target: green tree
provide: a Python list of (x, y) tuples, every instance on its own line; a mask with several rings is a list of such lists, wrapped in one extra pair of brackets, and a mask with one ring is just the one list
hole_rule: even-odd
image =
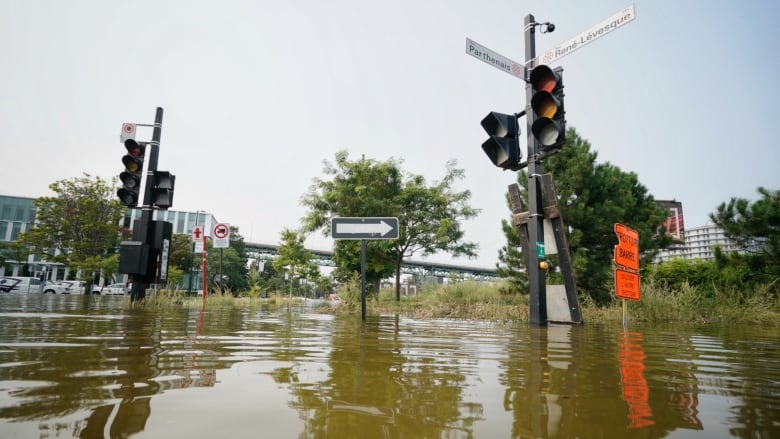
[[(672, 240), (658, 229), (668, 213), (659, 208), (652, 197), (633, 172), (627, 173), (609, 163), (596, 163), (597, 153), (591, 150), (590, 144), (579, 136), (574, 129), (568, 129), (566, 143), (559, 153), (545, 159), (542, 165), (543, 173), (552, 173), (556, 186), (560, 211), (567, 229), (567, 237), (579, 291), (588, 294), (598, 303), (607, 303), (612, 297), (612, 262), (614, 245), (618, 243), (613, 231), (615, 223), (623, 223), (638, 231), (640, 238), (641, 263), (646, 264), (663, 248), (667, 247)], [(524, 264), (524, 258), (508, 258), (513, 236), (508, 236), (508, 244), (499, 255), (506, 264)], [(527, 199), (528, 182), (526, 173), (518, 173), (518, 181)]]
[(207, 273), (208, 277), (207, 282), (214, 283), (220, 274), (227, 279), (219, 286), (226, 290), (230, 290), (235, 295), (248, 288), (248, 282), (246, 278), (246, 269), (242, 269), (242, 264), (241, 259), (236, 250), (230, 247), (226, 248), (213, 248), (213, 244), (209, 241), (207, 252)]
[(301, 276), (307, 273), (310, 262), (313, 258), (313, 254), (305, 249), (304, 244), (305, 236), (301, 233), (288, 229), (284, 229), (281, 233), (281, 242), (278, 249), (278, 256), (273, 262), (273, 266), (276, 271), (289, 271), (291, 285), (294, 284), (296, 272)]
[(174, 234), (172, 238), (169, 257), (169, 267), (176, 267), (186, 273), (193, 267), (200, 262), (200, 258), (195, 258), (193, 252), (193, 244), (190, 235), (184, 234)]
[(19, 241), (23, 244), (30, 247), (45, 260), (62, 263), (81, 270), (88, 276), (93, 271), (103, 271), (103, 275), (109, 278), (113, 274), (101, 270), (104, 259), (114, 253), (125, 230), (121, 230), (118, 224), (125, 211), (116, 197), (116, 185), (107, 182), (99, 177), (93, 177), (86, 173), (81, 177), (54, 182), (49, 187), (55, 195), (34, 200), (37, 211), (35, 225), (31, 230), (20, 234)]
[(753, 265), (773, 277), (780, 275), (780, 191), (766, 189), (759, 186), (758, 191), (761, 196), (757, 201), (753, 202), (743, 198), (734, 198), (719, 205), (715, 213), (710, 214), (711, 221), (724, 231), (725, 236), (732, 241), (745, 253), (749, 256)]
[[(443, 179), (428, 186), (423, 176), (403, 173), (399, 161), (392, 159), (382, 162), (364, 158), (351, 162), (345, 150), (335, 154), (335, 164), (325, 163), (324, 173), (331, 179), (315, 178), (308, 192), (300, 202), (310, 210), (303, 220), (303, 231), (310, 232), (321, 229), (325, 236), (331, 236), (330, 221), (332, 217), (397, 217), (399, 221), (399, 238), (395, 240), (378, 240), (367, 243), (366, 267), (366, 279), (377, 292), (380, 280), (395, 273), (396, 285), (396, 300), (400, 300), (400, 269), (403, 259), (417, 254), (423, 256), (442, 251), (457, 256), (476, 256), (477, 244), (463, 241), (464, 234), (460, 227), (460, 221), (476, 216), (479, 211), (467, 205), (471, 195), (469, 190), (458, 192), (453, 187), (456, 181), (464, 177), (464, 170), (456, 169), (454, 160), (446, 164), (447, 171)], [(340, 240), (335, 243), (334, 259), (338, 267), (334, 274), (339, 279), (347, 278), (360, 269), (360, 242)]]

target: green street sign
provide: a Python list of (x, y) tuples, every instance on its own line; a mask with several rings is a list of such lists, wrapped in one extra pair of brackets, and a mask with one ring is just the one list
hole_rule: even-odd
[(546, 255), (545, 254), (545, 247), (543, 242), (537, 242), (536, 244), (537, 254), (537, 258), (540, 259), (544, 259)]

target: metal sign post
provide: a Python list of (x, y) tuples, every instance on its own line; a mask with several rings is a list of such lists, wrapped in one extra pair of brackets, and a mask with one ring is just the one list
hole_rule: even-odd
[(331, 221), (331, 228), (332, 238), (336, 240), (361, 240), (361, 315), (362, 321), (366, 321), (366, 289), (365, 280), (366, 250), (366, 240), (377, 240), (398, 239), (399, 233), (399, 229), (398, 218), (392, 217), (334, 217)]

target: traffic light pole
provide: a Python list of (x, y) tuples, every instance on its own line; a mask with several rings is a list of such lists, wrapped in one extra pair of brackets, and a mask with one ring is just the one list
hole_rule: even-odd
[[(540, 147), (532, 131), (535, 114), (531, 107), (531, 101), (533, 94), (531, 82), (526, 81), (527, 161), (528, 190), (529, 204), (528, 232), (529, 244), (526, 259), (530, 298), (530, 323), (534, 326), (547, 326), (546, 286), (544, 273), (539, 266), (540, 259), (539, 250), (544, 248), (544, 231), (543, 227), (544, 215), (542, 204)], [(537, 24), (533, 16), (529, 14), (525, 18), (524, 24), (525, 34), (525, 55), (526, 75), (527, 77), (529, 64), (535, 59), (535, 29)]]
[[(134, 234), (133, 239), (144, 243), (150, 243), (154, 234), (152, 215), (153, 210), (152, 199), (153, 174), (157, 169), (160, 139), (163, 114), (163, 108), (157, 106), (153, 130), (152, 139), (149, 146), (148, 158), (149, 162), (147, 170), (140, 223), (140, 227), (134, 230)], [(149, 284), (149, 279), (141, 275), (131, 275), (130, 279), (132, 283), (132, 288), (130, 292), (131, 301), (143, 300)]]

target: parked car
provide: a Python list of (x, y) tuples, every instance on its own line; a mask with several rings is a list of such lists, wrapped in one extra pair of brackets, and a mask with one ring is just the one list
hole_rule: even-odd
[(41, 287), (42, 281), (36, 277), (5, 276), (0, 277), (0, 292), (5, 293), (15, 292), (18, 293), (39, 293), (42, 291)]
[(48, 281), (44, 282), (42, 290), (43, 294), (70, 294), (67, 291), (67, 287), (63, 285), (58, 282)]
[(59, 284), (65, 287), (66, 291), (63, 294), (81, 295), (85, 293), (86, 282), (82, 281), (60, 281)]
[(126, 284), (122, 283), (114, 283), (103, 287), (93, 286), (92, 295), (125, 295), (128, 291)]

